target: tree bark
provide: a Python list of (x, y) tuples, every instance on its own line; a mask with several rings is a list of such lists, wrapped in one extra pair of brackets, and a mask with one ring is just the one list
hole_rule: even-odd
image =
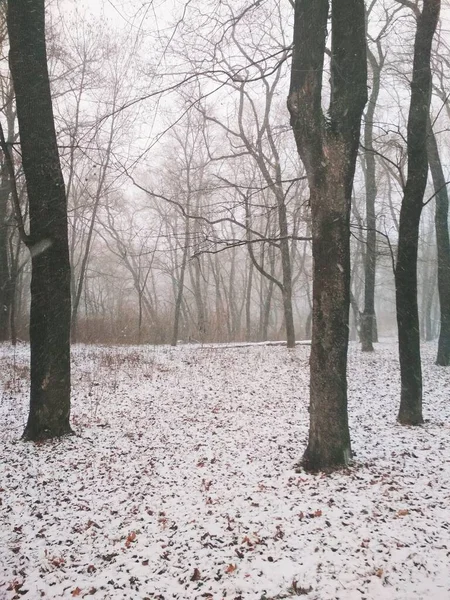
[(38, 440), (70, 433), (70, 270), (68, 246), (67, 206), (64, 182), (59, 159), (54, 122), (47, 64), (45, 36), (45, 13), (44, 0), (13, 0), (8, 3), (7, 23), (10, 45), (10, 67), (15, 89), (23, 165), (28, 192), (30, 225), (29, 244), (32, 260), (31, 305), (30, 320), (31, 373), (30, 411), (24, 434), (25, 439)]
[(190, 239), (190, 232), (189, 219), (186, 219), (185, 230), (184, 245), (179, 277), (177, 282), (175, 304), (174, 319), (172, 335), (171, 346), (175, 347), (177, 344), (179, 336), (179, 329), (184, 291), (184, 283), (187, 264)]
[(361, 324), (360, 335), (362, 352), (370, 352), (374, 350), (373, 344), (374, 340), (373, 334), (376, 329), (375, 306), (376, 249), (376, 222), (375, 203), (377, 194), (376, 173), (376, 164), (373, 146), (373, 122), (380, 89), (382, 61), (378, 62), (373, 54), (369, 49), (368, 54), (372, 72), (372, 88), (365, 117), (364, 128), (364, 141), (365, 151), (364, 155), (365, 165), (366, 211), (366, 224), (367, 228), (366, 239), (366, 247), (364, 259), (364, 310), (361, 316)]
[(245, 341), (250, 342), (252, 338), (252, 332), (251, 309), (252, 295), (253, 279), (253, 275), (254, 265), (250, 259), (248, 266), (248, 276), (246, 293), (245, 302), (245, 320), (246, 324), (245, 333)]
[(11, 281), (8, 257), (8, 234), (7, 211), (8, 201), (10, 193), (9, 190), (9, 178), (6, 170), (6, 166), (2, 164), (2, 171), (0, 181), (0, 342), (8, 341), (9, 335), (9, 318), (11, 306)]
[(6, 154), (14, 141), (15, 131), (15, 112), (13, 107), (14, 93), (12, 87), (12, 83), (10, 83), (6, 92), (3, 97), (4, 106), (3, 111), (5, 115), (7, 123), (7, 139), (5, 140), (2, 131), (2, 145), (4, 150), (1, 167), (0, 186), (0, 341), (7, 341), (10, 333), (10, 314), (12, 302), (12, 279), (10, 269), (10, 263), (13, 259), (9, 255), (9, 233), (10, 227), (8, 223), (8, 211), (11, 192), (11, 170), (8, 166), (8, 156)]
[(431, 95), (432, 78), (430, 64), (432, 42), (439, 17), (440, 7), (440, 0), (424, 0), (422, 12), (418, 15), (414, 49), (413, 73), (411, 87), (411, 97), (407, 133), (408, 172), (400, 214), (397, 263), (395, 274), (397, 317), (399, 341), (399, 351), (401, 378), (401, 398), (398, 422), (408, 425), (417, 425), (423, 423), (422, 408), (422, 381), (420, 347), (420, 337), (417, 292), (417, 265), (419, 228), (428, 171), (427, 142), (427, 128)]
[(436, 196), (435, 226), (437, 250), (438, 287), (440, 311), (440, 330), (436, 363), (440, 366), (450, 366), (450, 248), (448, 220), (449, 201), (447, 187), (435, 135), (432, 130), (431, 121), (428, 122), (428, 138), (427, 143), (428, 159)]
[(303, 459), (303, 467), (312, 471), (335, 468), (347, 465), (351, 457), (351, 448), (347, 410), (347, 383), (346, 378), (350, 293), (350, 214), (352, 185), (359, 142), (361, 118), (367, 98), (367, 75), (364, 2), (360, 0), (333, 0), (331, 15), (332, 37), (331, 60), (331, 98), (328, 116), (324, 115), (322, 109), (322, 83), (329, 5), (328, 0), (295, 0), (294, 48), (288, 106), (297, 147), (308, 176), (312, 216), (313, 284), (313, 317), (310, 368), (310, 421), (309, 440)]

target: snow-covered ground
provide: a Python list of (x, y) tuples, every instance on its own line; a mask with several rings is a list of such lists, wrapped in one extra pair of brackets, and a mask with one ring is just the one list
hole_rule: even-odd
[(93, 597), (97, 599), (279, 599), (304, 595), (310, 600), (449, 600), (450, 592), (450, 370), (434, 366), (435, 345), (423, 348), (425, 427), (407, 428), (395, 424), (399, 395), (396, 343), (383, 343), (374, 355), (362, 355), (355, 344), (350, 350), (349, 383), (350, 420), (355, 463), (347, 472), (315, 476), (294, 471), (306, 443), (308, 423), (308, 345), (290, 351), (282, 347), (213, 348), (200, 346), (123, 348), (81, 347), (74, 348), (73, 391), (73, 424), (78, 436), (38, 445), (19, 441), (27, 411), (27, 348), (0, 347), (0, 599)]

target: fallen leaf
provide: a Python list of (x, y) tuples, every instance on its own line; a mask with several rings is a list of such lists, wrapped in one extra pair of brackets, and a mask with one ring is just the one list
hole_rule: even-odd
[(401, 509), (397, 512), (397, 516), (402, 517), (400, 516), (405, 516), (409, 514), (409, 510), (407, 509)]
[(193, 581), (197, 581), (201, 580), (201, 576), (200, 572), (198, 568), (196, 568), (195, 567), (194, 572), (190, 580)]
[(237, 568), (237, 566), (233, 564), (229, 564), (225, 570), (226, 573), (229, 574), (233, 573)]
[(136, 532), (133, 531), (128, 534), (125, 544), (125, 545), (128, 549), (133, 541), (134, 542), (136, 539)]
[(78, 587), (76, 587), (71, 593), (72, 596), (75, 597), (79, 596), (80, 595), (82, 590)]

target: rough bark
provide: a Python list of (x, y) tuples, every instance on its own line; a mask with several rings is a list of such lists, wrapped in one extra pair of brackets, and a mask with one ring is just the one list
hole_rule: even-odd
[(313, 316), (310, 367), (310, 421), (309, 440), (303, 459), (303, 467), (312, 471), (335, 468), (347, 465), (351, 457), (351, 449), (347, 410), (347, 383), (346, 378), (350, 292), (350, 219), (351, 193), (359, 140), (362, 113), (367, 99), (367, 75), (364, 2), (360, 0), (333, 0), (331, 7), (332, 46), (331, 51), (331, 98), (328, 116), (324, 115), (322, 109), (322, 83), (329, 5), (328, 0), (295, 0), (294, 47), (290, 91), (288, 101), (292, 125), (298, 150), (307, 172), (310, 190), (312, 218), (313, 284)]
[(417, 295), (417, 265), (419, 228), (428, 171), (427, 142), (427, 128), (431, 95), (431, 86), (432, 78), (430, 64), (432, 42), (440, 13), (440, 0), (424, 0), (422, 12), (418, 15), (414, 51), (413, 73), (411, 87), (411, 97), (407, 131), (408, 172), (400, 214), (397, 264), (395, 275), (397, 318), (399, 339), (399, 353), (401, 377), (401, 397), (398, 421), (403, 424), (416, 425), (423, 423), (422, 408), (422, 381), (420, 347), (420, 334)]
[(449, 202), (447, 186), (435, 136), (429, 121), (428, 128), (429, 132), (427, 143), (428, 159), (436, 196), (435, 224), (437, 251), (438, 287), (440, 311), (440, 330), (436, 363), (440, 366), (450, 366), (450, 247), (448, 221)]
[(30, 411), (23, 438), (34, 440), (54, 437), (70, 433), (70, 271), (68, 245), (66, 193), (58, 153), (48, 74), (45, 37), (45, 13), (44, 0), (15, 0), (8, 3), (7, 23), (10, 45), (10, 67), (15, 90), (23, 165), (28, 192), (30, 231), (28, 238), (32, 261), (31, 304), (30, 319), (31, 376)]

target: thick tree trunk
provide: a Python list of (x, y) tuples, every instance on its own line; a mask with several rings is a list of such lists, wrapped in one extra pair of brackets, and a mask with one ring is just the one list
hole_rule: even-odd
[(320, 190), (317, 194), (311, 188), (311, 196), (315, 196), (313, 214), (313, 256), (314, 260), (313, 279), (313, 305), (312, 342), (310, 364), (310, 429), (308, 446), (303, 459), (306, 467), (314, 470), (348, 464), (351, 457), (350, 439), (347, 414), (347, 390), (346, 375), (349, 309), (350, 259), (348, 223), (345, 207), (345, 199), (341, 198), (343, 211), (335, 210), (330, 214), (329, 207), (336, 203), (337, 197), (331, 187), (329, 197)]
[(424, 0), (422, 13), (418, 15), (414, 52), (413, 75), (411, 86), (411, 98), (407, 132), (408, 166), (408, 173), (400, 215), (397, 265), (395, 275), (397, 318), (399, 338), (399, 352), (401, 376), (401, 399), (398, 420), (401, 424), (416, 425), (423, 423), (422, 408), (422, 384), (419, 319), (417, 297), (417, 263), (420, 217), (423, 205), (423, 197), (426, 187), (428, 168), (427, 145), (427, 128), (431, 95), (431, 76), (430, 59), (432, 42), (440, 11), (440, 0)]
[(70, 273), (67, 224), (67, 207), (64, 183), (60, 165), (55, 132), (46, 56), (45, 37), (45, 15), (44, 0), (15, 0), (8, 3), (7, 21), (10, 45), (10, 67), (15, 89), (23, 165), (28, 191), (30, 223), (29, 246), (32, 258), (31, 304), (30, 323), (31, 371), (30, 411), (24, 435), (25, 439), (38, 440), (70, 433)]
[(367, 77), (364, 0), (334, 0), (332, 5), (331, 92), (329, 115), (325, 117), (322, 111), (322, 82), (329, 4), (328, 0), (295, 0), (294, 47), (290, 90), (288, 105), (298, 150), (306, 169), (311, 193), (313, 269), (313, 317), (310, 368), (310, 428), (308, 445), (303, 458), (303, 467), (313, 471), (334, 468), (347, 465), (351, 457), (351, 448), (347, 412), (347, 384), (346, 377), (350, 291), (350, 214), (352, 186), (359, 140), (361, 117), (367, 98)]
[(438, 286), (440, 310), (440, 331), (436, 364), (440, 366), (450, 366), (450, 248), (448, 218), (449, 202), (447, 187), (435, 136), (429, 121), (428, 126), (428, 159), (433, 181), (436, 197), (435, 225), (437, 250)]

